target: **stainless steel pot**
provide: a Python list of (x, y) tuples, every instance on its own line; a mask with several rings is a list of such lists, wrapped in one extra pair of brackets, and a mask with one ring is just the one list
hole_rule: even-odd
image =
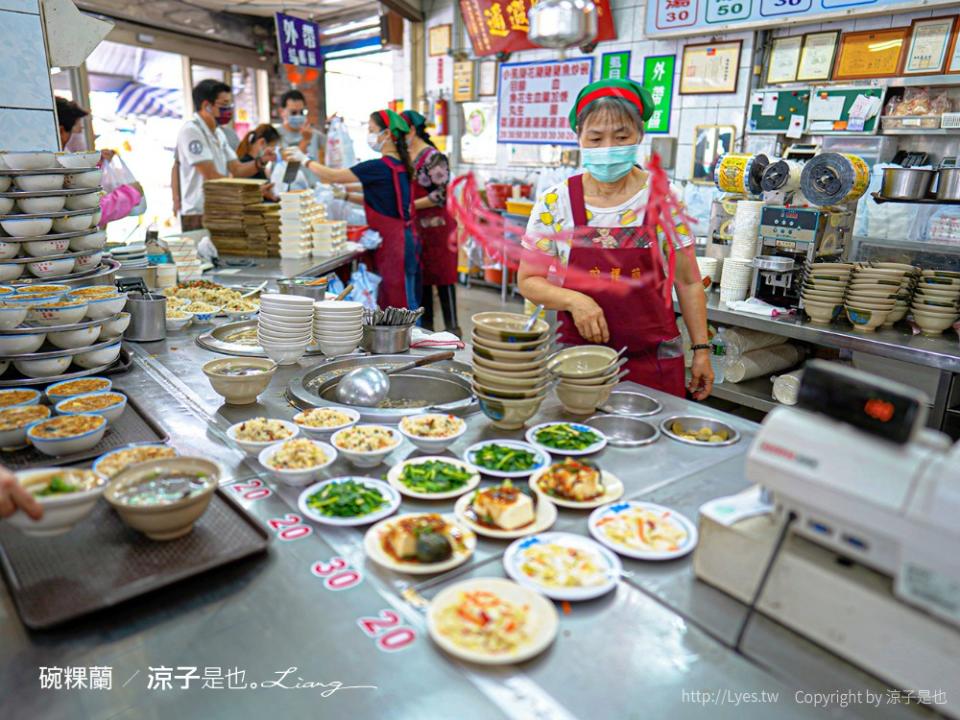
[(598, 17), (597, 8), (591, 0), (539, 0), (528, 12), (529, 27), (528, 34), (530, 41), (539, 46), (559, 49), (577, 46), (587, 43), (596, 38), (598, 31)]
[(402, 353), (409, 350), (412, 336), (412, 325), (400, 326), (377, 326), (363, 325), (362, 348), (376, 355)]
[(309, 297), (315, 300), (321, 301), (325, 299), (327, 284), (317, 285), (311, 285), (305, 284), (311, 281), (316, 280), (316, 278), (296, 278), (292, 279), (283, 279), (276, 281), (281, 294), (286, 294)]
[(124, 340), (140, 342), (151, 342), (166, 339), (166, 302), (164, 297), (160, 295), (150, 295), (144, 296), (139, 293), (129, 293), (125, 309), (131, 316), (130, 323), (124, 334)]
[(947, 200), (956, 201), (960, 200), (960, 168), (941, 168), (938, 173), (938, 178), (936, 196), (938, 200)]
[(936, 172), (931, 169), (909, 168), (886, 168), (883, 172), (881, 195), (885, 198), (907, 200), (916, 200), (926, 197)]

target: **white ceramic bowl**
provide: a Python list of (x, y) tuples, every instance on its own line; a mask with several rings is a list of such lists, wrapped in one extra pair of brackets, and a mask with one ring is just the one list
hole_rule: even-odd
[[(15, 355), (22, 355), (36, 352), (42, 345), (46, 337), (46, 333), (40, 333), (32, 334), (10, 335), (0, 336), (0, 356)], [(28, 309), (25, 305), (22, 309), (26, 312)]]
[(106, 418), (100, 415), (90, 414), (79, 414), (72, 417), (85, 417), (96, 418), (99, 422), (96, 428), (74, 436), (63, 438), (46, 438), (36, 435), (36, 431), (43, 421), (31, 425), (27, 431), (27, 437), (37, 450), (47, 455), (54, 456), (60, 456), (84, 451), (96, 446), (101, 441), (108, 425)]
[(282, 420), (274, 418), (270, 418), (280, 423), (293, 434), (282, 440), (270, 440), (262, 442), (243, 440), (237, 437), (237, 432), (244, 422), (239, 422), (232, 425), (227, 429), (227, 436), (249, 455), (258, 455), (264, 449), (277, 444), (294, 438), (298, 436), (300, 432), (300, 427), (291, 421)]
[(354, 352), (360, 344), (360, 341), (336, 342), (321, 340), (318, 344), (322, 353), (328, 357), (333, 357), (348, 354)]
[(261, 311), (259, 315), (258, 322), (261, 326), (282, 328), (285, 329), (301, 329), (305, 327), (312, 327), (313, 323), (309, 316), (294, 316), (290, 315), (282, 316), (278, 316), (266, 311)]
[[(38, 404), (42, 395), (40, 391), (34, 389), (20, 388), (8, 389), (0, 390), (0, 409), (8, 409), (14, 407), (20, 407)], [(11, 402), (11, 404), (5, 404), (3, 401), (6, 396), (13, 394), (19, 395), (23, 393), (27, 393), (31, 395), (28, 399), (17, 402)]]
[(101, 194), (98, 190), (92, 192), (67, 196), (65, 199), (65, 208), (69, 210), (74, 210), (95, 209), (100, 206)]
[[(304, 435), (313, 439), (321, 439), (325, 440), (331, 437), (335, 432), (352, 426), (358, 423), (360, 419), (360, 413), (352, 408), (342, 407), (332, 408), (350, 418), (348, 421), (339, 425), (330, 427), (313, 427), (297, 423)], [(296, 422), (296, 415), (293, 421)]]
[(291, 365), (296, 363), (302, 358), (306, 351), (306, 344), (282, 345), (260, 342), (261, 346), (268, 357), (279, 365)]
[[(334, 433), (331, 438), (332, 444), (341, 455), (356, 466), (362, 468), (371, 468), (380, 465), (388, 455), (394, 451), (401, 443), (402, 437), (397, 429), (381, 425), (356, 425), (351, 428), (345, 428)], [(389, 448), (372, 451), (360, 451), (344, 449), (337, 443), (344, 433), (357, 427), (375, 427), (387, 428), (395, 441)]]
[(28, 309), (27, 321), (33, 325), (44, 326), (68, 325), (81, 322), (86, 314), (87, 302), (78, 301), (69, 306), (51, 307), (46, 307), (42, 304), (30, 305)]
[(26, 264), (30, 273), (39, 278), (55, 278), (64, 276), (72, 273), (75, 263), (75, 259), (71, 257), (55, 260), (43, 260)]
[(121, 416), (127, 405), (127, 396), (121, 393), (114, 391), (108, 391), (113, 395), (117, 395), (119, 398), (116, 403), (101, 410), (71, 411), (62, 407), (66, 404), (75, 400), (105, 394), (105, 392), (98, 392), (79, 395), (62, 400), (55, 405), (54, 409), (58, 414), (67, 415), (90, 414), (102, 415), (110, 424)]
[(65, 196), (47, 196), (45, 197), (26, 197), (17, 199), (16, 203), (21, 212), (30, 214), (51, 213), (62, 211), (65, 206)]
[(76, 256), (74, 272), (80, 272), (98, 267), (102, 261), (103, 252), (98, 250), (82, 255)]
[(15, 202), (13, 198), (0, 198), (0, 214), (9, 214), (13, 209)]
[(9, 218), (5, 220), (0, 220), (0, 226), (8, 235), (16, 237), (36, 237), (49, 233), (54, 222), (51, 218), (31, 218), (25, 219), (13, 218)]
[(5, 296), (13, 295), (15, 292), (14, 288), (10, 286), (0, 286), (0, 298), (7, 297)]
[(43, 175), (22, 175), (14, 177), (13, 181), (17, 188), (23, 191), (32, 192), (58, 190), (64, 188), (65, 176), (60, 174), (45, 174)]
[(302, 308), (306, 307), (311, 309), (311, 313), (315, 301), (310, 297), (294, 295), (274, 293), (265, 293), (260, 296), (261, 305), (266, 306), (293, 308)]
[(953, 325), (957, 318), (956, 314), (943, 315), (938, 313), (931, 313), (913, 309), (912, 314), (915, 322), (920, 327), (923, 334), (929, 336), (935, 336), (942, 333)]
[(68, 397), (74, 397), (81, 394), (88, 394), (91, 392), (105, 392), (112, 389), (112, 382), (109, 378), (96, 376), (92, 376), (85, 378), (81, 378), (80, 381), (97, 381), (101, 385), (94, 390), (89, 390), (85, 392), (73, 392), (68, 394), (64, 394), (64, 388), (70, 384), (76, 382), (76, 380), (68, 380), (57, 382), (46, 387), (44, 391), (47, 398), (50, 403), (55, 405), (59, 401)]
[[(439, 454), (446, 450), (466, 432), (467, 426), (465, 421), (460, 418), (437, 413), (426, 413), (426, 414), (407, 416), (402, 419), (398, 426), (398, 431), (420, 450), (429, 454)], [(413, 434), (408, 428), (408, 424), (417, 420), (432, 417), (442, 418), (447, 417), (454, 418), (460, 428), (454, 434), (443, 438), (435, 438), (423, 437)]]
[[(8, 522), (26, 535), (41, 537), (49, 537), (63, 534), (69, 531), (92, 511), (106, 486), (106, 479), (97, 478), (93, 487), (83, 491), (35, 498), (44, 510), (41, 520), (33, 520), (22, 511), (18, 511), (8, 518)], [(16, 473), (17, 480), (22, 484), (27, 484), (32, 480), (52, 474), (67, 474), (71, 471), (85, 473), (89, 471), (70, 468), (37, 468)]]
[(25, 264), (5, 263), (0, 263), (0, 282), (7, 282), (18, 279), (23, 273), (25, 268)]
[(122, 311), (126, 303), (127, 297), (127, 293), (123, 293), (99, 299), (93, 298), (88, 301), (86, 317), (90, 319), (101, 319), (111, 317)]
[(0, 298), (0, 331), (10, 330), (15, 328), (22, 324), (25, 320), (28, 308), (24, 306), (3, 306)]
[(314, 306), (315, 310), (322, 314), (337, 314), (341, 313), (350, 314), (362, 314), (363, 310), (363, 306), (360, 302), (348, 301), (322, 300), (324, 301), (315, 301)]
[(182, 318), (174, 318), (167, 316), (165, 320), (166, 329), (170, 332), (175, 332), (184, 329), (192, 323), (193, 319), (192, 314), (187, 314), (187, 316)]
[(65, 253), (68, 249), (70, 244), (70, 239), (56, 239), (52, 240), (38, 240), (22, 243), (28, 255), (39, 258)]
[(99, 338), (103, 340), (116, 337), (120, 337), (130, 324), (131, 317), (129, 312), (121, 312), (116, 318), (103, 323), (100, 327), (100, 331)]
[[(6, 430), (0, 430), (0, 448), (7, 449), (11, 449), (24, 447), (27, 443), (26, 433), (30, 426), (40, 420), (36, 419), (24, 422), (21, 418), (19, 427), (13, 427)], [(46, 405), (40, 407), (39, 413), (44, 414), (40, 419), (48, 419), (52, 414), (52, 410)], [(6, 423), (12, 419), (7, 417), (5, 412), (11, 408), (5, 408), (0, 414), (4, 415)]]
[(98, 169), (95, 170), (67, 175), (64, 183), (64, 187), (73, 189), (78, 188), (99, 188), (102, 175), (102, 171)]
[(97, 341), (100, 335), (101, 329), (95, 325), (82, 328), (48, 333), (47, 338), (50, 343), (56, 347), (62, 349), (75, 349), (87, 347)]
[(328, 443), (310, 440), (315, 446), (319, 447), (326, 456), (326, 462), (308, 469), (302, 469), (290, 470), (271, 467), (268, 463), (273, 454), (279, 450), (283, 443), (276, 443), (262, 450), (258, 455), (258, 460), (260, 464), (278, 479), (286, 484), (297, 486), (305, 486), (316, 480), (322, 470), (330, 466), (336, 459), (338, 455), (338, 450)]
[(121, 346), (120, 341), (106, 347), (90, 351), (79, 353), (73, 357), (73, 361), (81, 368), (89, 369), (113, 363), (120, 354)]
[(0, 239), (0, 260), (9, 260), (15, 257), (20, 253), (21, 247), (21, 243), (17, 242), (6, 242)]
[(106, 236), (105, 231), (102, 230), (88, 234), (75, 237), (69, 240), (69, 246), (71, 250), (75, 251), (94, 250), (98, 250), (102, 249), (106, 242)]
[(92, 227), (92, 222), (93, 212), (75, 215), (53, 218), (53, 228), (55, 232), (62, 233), (77, 232)]
[(70, 356), (39, 359), (31, 360), (20, 359), (14, 361), (14, 365), (17, 370), (28, 377), (35, 378), (39, 378), (50, 377), (63, 374), (72, 361)]
[(56, 166), (54, 158), (54, 153), (49, 151), (5, 151), (0, 154), (0, 165), (12, 170), (24, 171), (50, 169)]
[(100, 151), (93, 150), (91, 151), (67, 152), (60, 152), (55, 154), (55, 160), (61, 167), (73, 169), (95, 167), (100, 160), (101, 156)]
[[(9, 176), (0, 175), (0, 192), (6, 192), (10, 187), (12, 183), (12, 178)], [(2, 169), (2, 161), (0, 161), (0, 169)]]

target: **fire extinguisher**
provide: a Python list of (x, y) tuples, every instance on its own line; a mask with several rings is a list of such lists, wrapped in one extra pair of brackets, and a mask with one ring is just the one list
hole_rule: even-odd
[(448, 102), (443, 96), (442, 90), (434, 105), (434, 122), (436, 129), (436, 135), (445, 136), (449, 134), (448, 124), (449, 120), (449, 115)]

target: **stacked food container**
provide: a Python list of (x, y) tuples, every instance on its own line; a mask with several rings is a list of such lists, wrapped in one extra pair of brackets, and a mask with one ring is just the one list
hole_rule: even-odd
[(958, 318), (958, 301), (960, 301), (960, 272), (937, 270), (926, 270), (921, 273), (912, 301), (911, 312), (914, 321), (924, 335), (933, 336), (939, 335), (955, 323)]

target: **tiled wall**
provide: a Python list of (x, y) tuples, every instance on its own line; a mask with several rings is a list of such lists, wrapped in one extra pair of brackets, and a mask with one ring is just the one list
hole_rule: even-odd
[(3, 69), (4, 77), (0, 85), (0, 147), (10, 150), (59, 149), (51, 87), (38, 0), (0, 0), (0, 65)]

